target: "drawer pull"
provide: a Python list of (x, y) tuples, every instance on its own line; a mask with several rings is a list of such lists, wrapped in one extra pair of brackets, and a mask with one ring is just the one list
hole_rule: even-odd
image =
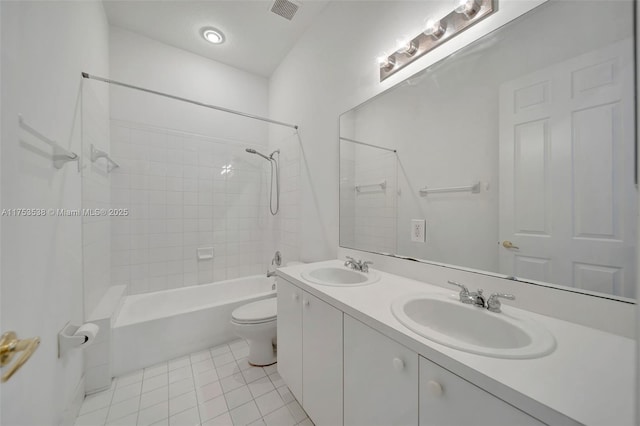
[(299, 295), (294, 293), (293, 295), (292, 293), (292, 299), (295, 303), (296, 302), (299, 300)]
[(396, 357), (396, 358), (393, 359), (393, 366), (396, 371), (401, 371), (404, 369), (405, 365), (404, 361), (401, 359)]
[(443, 388), (440, 383), (437, 382), (437, 381), (431, 380), (427, 382), (427, 388), (429, 392), (432, 396), (438, 397), (442, 396), (444, 392)]
[(305, 299), (303, 299), (303, 303), (305, 307), (306, 306), (308, 307), (310, 304), (309, 300)]

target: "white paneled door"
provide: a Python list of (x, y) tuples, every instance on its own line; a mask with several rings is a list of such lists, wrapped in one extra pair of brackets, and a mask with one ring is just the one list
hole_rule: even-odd
[(582, 289), (635, 298), (635, 256), (637, 193), (634, 182), (634, 94), (632, 40), (624, 40), (503, 84), (500, 90), (500, 182), (499, 252), (500, 272), (520, 278), (566, 285)]

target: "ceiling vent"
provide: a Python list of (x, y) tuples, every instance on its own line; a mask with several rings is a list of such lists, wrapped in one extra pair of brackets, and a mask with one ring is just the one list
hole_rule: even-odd
[(275, 0), (270, 10), (274, 13), (288, 20), (292, 20), (292, 19), (297, 12), (301, 3), (289, 0)]

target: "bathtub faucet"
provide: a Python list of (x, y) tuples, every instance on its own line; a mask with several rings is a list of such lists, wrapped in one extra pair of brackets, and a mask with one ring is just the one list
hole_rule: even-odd
[[(281, 266), (282, 262), (282, 257), (280, 251), (276, 251), (272, 260), (271, 265), (275, 265), (277, 267), (276, 268)], [(275, 270), (271, 271), (267, 270), (267, 275), (266, 273), (267, 278), (269, 278), (275, 276), (276, 274)]]

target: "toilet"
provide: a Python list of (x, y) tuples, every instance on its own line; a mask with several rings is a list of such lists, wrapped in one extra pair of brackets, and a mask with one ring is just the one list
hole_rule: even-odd
[(236, 308), (232, 313), (231, 325), (237, 335), (247, 340), (249, 344), (249, 350), (248, 361), (251, 365), (258, 366), (266, 366), (276, 363), (276, 356), (274, 346), (276, 337), (277, 323), (277, 299), (272, 297), (247, 304)]

